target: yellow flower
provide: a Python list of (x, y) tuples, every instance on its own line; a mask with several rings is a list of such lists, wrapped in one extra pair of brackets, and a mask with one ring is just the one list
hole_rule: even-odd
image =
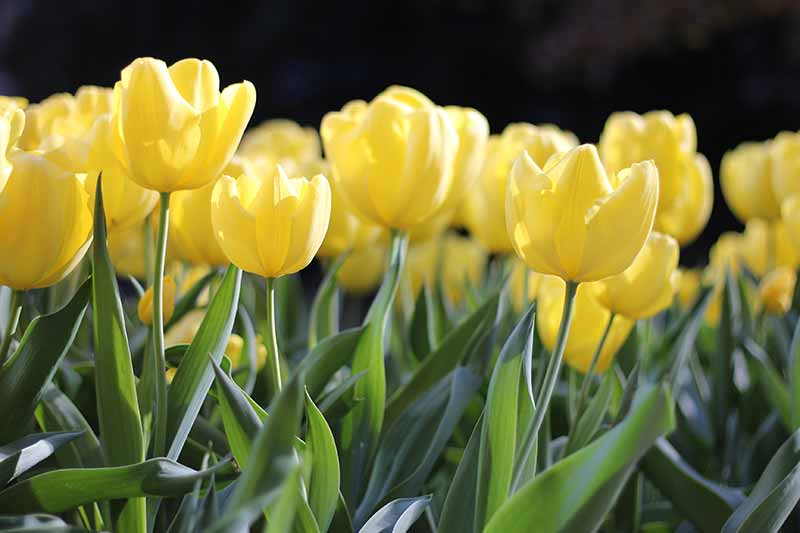
[(448, 196), (442, 208), (442, 212), (451, 212), (455, 210), (468, 193), (475, 185), (484, 162), (489, 134), (489, 127), (487, 119), (478, 111), (474, 109), (448, 105), (445, 109), (458, 135), (458, 149), (456, 153), (453, 168), (452, 185)]
[(800, 251), (800, 195), (795, 195), (783, 201), (781, 208), (782, 221), (787, 234), (794, 246), (796, 251)]
[(276, 164), (280, 164), (289, 174), (296, 174), (307, 172), (306, 166), (313, 163), (322, 157), (319, 137), (315, 129), (303, 127), (291, 120), (281, 119), (266, 120), (256, 127), (251, 129), (243, 136), (239, 153), (243, 156), (253, 161), (257, 167), (264, 166), (271, 171)]
[(0, 95), (0, 108), (11, 106), (24, 110), (28, 107), (29, 103), (27, 99), (23, 97), (14, 96), (10, 96)]
[(92, 215), (81, 179), (74, 174), (66, 171), (39, 154), (16, 151), (10, 157), (12, 169), (5, 187), (0, 193), (0, 284), (16, 289), (27, 289), (47, 287), (63, 279), (82, 259), (91, 241)]
[(792, 132), (780, 132), (770, 143), (770, 150), (772, 170), (772, 183), (776, 198), (783, 200), (800, 193), (800, 133)]
[(746, 222), (753, 218), (774, 219), (780, 216), (780, 204), (774, 192), (773, 188), (770, 155), (770, 143), (745, 142), (725, 154), (722, 160), (720, 172), (720, 182), (727, 204), (740, 221)]
[[(165, 332), (165, 346), (169, 347), (182, 344), (190, 344), (193, 340), (201, 325), (206, 313), (204, 309), (193, 309), (183, 316)], [(225, 350), (225, 354), (231, 361), (234, 368), (239, 366), (241, 362), (244, 345), (244, 340), (239, 335), (232, 333), (229, 338)], [(257, 358), (258, 368), (262, 367), (266, 359), (266, 349), (263, 343), (261, 336), (257, 334), (256, 338), (257, 348)]]
[[(586, 373), (611, 315), (610, 311), (597, 302), (589, 285), (581, 284), (578, 288), (575, 300), (571, 325), (567, 339), (564, 355), (565, 362), (579, 372)], [(553, 351), (562, 315), (565, 295), (565, 284), (562, 279), (552, 276), (544, 276), (539, 285), (536, 314), (537, 329), (543, 344), (549, 350)], [(622, 316), (616, 316), (598, 360), (596, 370), (599, 374), (608, 369), (614, 356), (626, 340), (635, 322)]]
[(440, 263), (442, 286), (445, 295), (452, 304), (457, 305), (462, 303), (466, 294), (468, 284), (474, 287), (479, 287), (485, 275), (488, 252), (478, 243), (472, 239), (449, 233), (442, 238), (440, 251), (441, 255)]
[(723, 289), (725, 281), (725, 270), (729, 270), (734, 277), (738, 275), (741, 269), (740, 265), (742, 260), (742, 244), (743, 236), (735, 232), (725, 232), (718, 239), (709, 252), (709, 264), (704, 273), (705, 282), (714, 286), (710, 302), (705, 315), (705, 320), (709, 325), (716, 326), (720, 321), (723, 296)]
[[(339, 193), (334, 181), (332, 185), (330, 222), (323, 242), (317, 254), (321, 257), (337, 257), (347, 250), (358, 250), (374, 242), (380, 236), (381, 228), (370, 223), (361, 218), (348, 207), (344, 199)], [(316, 174), (330, 175), (330, 168), (328, 164), (319, 160), (316, 165), (306, 165)]]
[(193, 59), (182, 60), (167, 68), (165, 62), (151, 58), (138, 58), (122, 71), (121, 80), (115, 87), (115, 112), (119, 114), (120, 128), (127, 154), (132, 179), (142, 187), (162, 192), (200, 188), (217, 179), (234, 154), (254, 107), (256, 96), (254, 86), (248, 81), (228, 86), (220, 93), (218, 72), (210, 62)]
[(680, 268), (676, 270), (673, 282), (676, 287), (678, 301), (683, 309), (688, 309), (696, 302), (700, 291), (701, 283), (701, 271), (697, 269), (684, 269)]
[(132, 276), (139, 279), (144, 279), (147, 274), (147, 266), (145, 262), (145, 233), (144, 224), (112, 232), (108, 236), (108, 251), (117, 274)]
[(455, 214), (454, 210), (439, 211), (440, 212), (421, 223), (411, 228), (408, 233), (409, 242), (423, 242), (435, 239), (442, 235), (450, 226), (453, 220)]
[(355, 249), (347, 258), (342, 265), (337, 276), (337, 282), (347, 293), (358, 295), (369, 293), (377, 289), (383, 277), (385, 271), (388, 251), (385, 245), (381, 243), (375, 243), (370, 246)]
[[(163, 320), (165, 324), (170, 320), (174, 311), (176, 295), (176, 285), (172, 277), (168, 275), (163, 278)], [(140, 299), (137, 307), (137, 311), (139, 319), (142, 323), (148, 326), (152, 324), (153, 316), (153, 287), (149, 287)]]
[(408, 229), (426, 220), (441, 209), (449, 195), (453, 181), (453, 167), (458, 147), (458, 135), (445, 110), (435, 105), (424, 95), (412, 89), (403, 87), (390, 87), (369, 103), (358, 101), (349, 102), (338, 112), (329, 113), (322, 119), (321, 132), (326, 153), (333, 166), (337, 189), (355, 211), (372, 223), (391, 228)]
[(17, 146), (19, 140), (25, 125), (25, 115), (24, 111), (11, 101), (4, 103), (0, 103), (0, 193), (4, 189), (12, 170), (12, 164), (10, 160), (12, 152)]
[(764, 310), (769, 313), (776, 314), (784, 314), (790, 309), (794, 292), (796, 281), (796, 274), (794, 270), (786, 267), (778, 267), (763, 278), (759, 286), (759, 301)]
[(307, 266), (318, 250), (324, 238), (329, 223), (331, 206), (331, 192), (327, 179), (319, 173), (311, 181), (303, 177), (289, 179), (281, 167), (277, 166), (273, 176), (259, 180), (244, 174), (235, 179), (229, 176), (223, 176), (216, 185), (212, 197), (212, 223), (219, 245), (231, 262), (244, 270), (269, 278), (273, 278), (297, 272)]
[(684, 186), (671, 205), (659, 206), (655, 220), (654, 229), (672, 236), (682, 245), (690, 244), (700, 234), (705, 227), (710, 217), (713, 206), (714, 186), (710, 165), (704, 155), (697, 153), (691, 161), (687, 162)]
[(677, 241), (670, 236), (653, 231), (641, 251), (631, 265), (621, 273), (593, 284), (597, 299), (601, 304), (612, 312), (634, 320), (652, 317), (668, 307), (672, 302), (674, 291), (672, 277), (678, 264), (679, 256), (679, 247)]
[(744, 232), (739, 242), (739, 253), (749, 270), (760, 277), (765, 275), (771, 268), (781, 266), (796, 268), (800, 262), (800, 258), (791, 241), (782, 221), (778, 220), (770, 223), (760, 219), (751, 219), (747, 224)]
[[(508, 283), (510, 296), (513, 307), (515, 311), (519, 312), (528, 305), (531, 301), (535, 300), (538, 292), (539, 285), (543, 276), (536, 272), (530, 271), (525, 263), (515, 256), (509, 258), (512, 263), (511, 272)], [(527, 293), (525, 292), (527, 279)]]
[(637, 163), (609, 179), (601, 164), (595, 146), (582, 145), (565, 154), (551, 157), (542, 171), (525, 151), (517, 160), (510, 173), (506, 207), (506, 224), (515, 250), (531, 269), (541, 273), (558, 276), (565, 280), (578, 282), (595, 281), (620, 273), (629, 266), (645, 244), (652, 227), (658, 200), (658, 171), (651, 161)]
[(417, 296), (425, 284), (432, 286), (435, 281), (440, 259), (441, 243), (439, 239), (434, 239), (429, 241), (413, 243), (409, 245), (395, 303), (396, 308), (409, 312), (413, 309)]
[(513, 247), (506, 230), (505, 221), (507, 178), (515, 160), (525, 149), (538, 166), (542, 167), (552, 155), (567, 151), (577, 146), (577, 138), (571, 133), (563, 131), (552, 125), (535, 126), (527, 123), (516, 123), (506, 127), (501, 135), (490, 136), (485, 160), (476, 185), (468, 193), (461, 210), (460, 217), (473, 236), (488, 250), (495, 253), (504, 253), (512, 251)]

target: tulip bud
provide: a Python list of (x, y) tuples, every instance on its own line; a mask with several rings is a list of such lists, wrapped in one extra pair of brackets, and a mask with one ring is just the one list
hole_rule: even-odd
[(525, 149), (537, 165), (544, 166), (549, 157), (557, 153), (565, 152), (577, 146), (577, 139), (572, 133), (563, 131), (552, 125), (535, 126), (527, 123), (516, 123), (506, 127), (502, 134), (490, 137), (487, 149), (487, 155), (476, 185), (468, 193), (461, 210), (461, 218), (472, 235), (488, 250), (495, 253), (504, 253), (512, 251), (513, 247), (505, 226), (505, 221), (507, 178), (515, 160)]
[(784, 227), (789, 238), (794, 246), (796, 251), (800, 252), (800, 195), (795, 195), (783, 201), (781, 208), (781, 214)]
[(704, 229), (710, 217), (713, 206), (714, 186), (710, 165), (704, 155), (697, 153), (694, 157), (687, 161), (683, 187), (679, 195), (671, 205), (659, 205), (653, 229), (672, 236), (682, 245), (690, 244)]
[(245, 174), (236, 179), (225, 175), (217, 182), (212, 195), (212, 223), (219, 245), (230, 261), (242, 269), (265, 277), (272, 278), (294, 273), (304, 268), (313, 258), (322, 243), (329, 223), (331, 207), (331, 192), (327, 179), (319, 173), (311, 181), (303, 177), (290, 179), (279, 165), (273, 175), (260, 181)]
[(779, 266), (794, 268), (800, 263), (800, 257), (792, 244), (782, 221), (778, 220), (772, 223), (759, 219), (751, 219), (747, 224), (739, 242), (739, 255), (750, 271), (760, 277), (765, 275), (771, 268)]
[(725, 199), (729, 207), (742, 222), (746, 222), (753, 218), (774, 219), (780, 215), (780, 205), (773, 190), (769, 143), (745, 142), (723, 156), (721, 167), (720, 182)]
[(800, 133), (792, 132), (780, 132), (770, 143), (770, 159), (772, 167), (772, 186), (777, 199), (786, 199), (800, 192)]
[[(163, 306), (162, 310), (164, 323), (169, 322), (174, 311), (176, 295), (176, 285), (172, 277), (168, 275), (163, 278)], [(152, 317), (153, 307), (153, 287), (149, 287), (139, 301), (137, 308), (138, 317), (141, 322), (146, 325), (152, 325), (153, 315)]]
[(368, 104), (362, 101), (349, 102), (340, 112), (328, 113), (322, 120), (321, 133), (326, 153), (333, 166), (337, 189), (359, 215), (375, 224), (390, 228), (409, 229), (431, 217), (441, 209), (449, 195), (453, 181), (453, 167), (458, 147), (458, 135), (446, 111), (415, 90), (402, 87), (390, 87)]
[(292, 120), (280, 119), (266, 120), (256, 127), (251, 129), (243, 136), (239, 152), (242, 156), (248, 158), (258, 167), (263, 167), (272, 170), (276, 164), (280, 164), (286, 172), (293, 175), (308, 172), (307, 165), (313, 164), (322, 157), (319, 137), (317, 131), (312, 128), (304, 128)]
[(10, 157), (12, 169), (5, 187), (0, 193), (0, 278), (0, 284), (16, 289), (42, 288), (55, 284), (66, 276), (79, 263), (91, 242), (92, 218), (87, 196), (80, 178), (74, 174), (66, 171), (39, 154), (16, 151)]
[(506, 219), (507, 229), (515, 250), (531, 269), (541, 273), (558, 276), (565, 280), (578, 282), (595, 281), (620, 273), (630, 265), (644, 245), (652, 228), (658, 197), (658, 171), (651, 161), (638, 163), (609, 180), (601, 164), (595, 146), (582, 145), (565, 154), (551, 157), (542, 171), (525, 151), (517, 160), (510, 173), (506, 205)]
[(762, 307), (766, 312), (774, 314), (784, 314), (790, 309), (795, 288), (796, 280), (796, 274), (794, 270), (786, 267), (778, 267), (763, 278), (759, 286), (759, 300)]
[(631, 265), (623, 272), (593, 284), (598, 302), (612, 312), (634, 320), (652, 317), (668, 307), (672, 302), (674, 291), (672, 277), (678, 264), (679, 248), (677, 241), (668, 235), (652, 232), (644, 246)]
[[(598, 303), (590, 285), (582, 284), (577, 288), (571, 325), (565, 348), (564, 359), (567, 364), (576, 370), (583, 373), (587, 372), (594, 354), (600, 342), (611, 315), (607, 309)], [(553, 276), (544, 276), (539, 284), (536, 313), (537, 330), (544, 346), (552, 351), (555, 344), (563, 310), (565, 295), (565, 284), (563, 280)], [(607, 370), (616, 353), (624, 343), (635, 322), (622, 316), (615, 316), (597, 363), (596, 372), (601, 373)]]
[(228, 86), (220, 93), (218, 72), (210, 62), (196, 59), (185, 59), (167, 67), (163, 61), (150, 58), (139, 58), (122, 71), (121, 81), (117, 83), (115, 113), (119, 113), (120, 129), (127, 153), (131, 179), (144, 188), (162, 192), (200, 188), (216, 180), (233, 156), (252, 113), (256, 98), (254, 86), (248, 81)]

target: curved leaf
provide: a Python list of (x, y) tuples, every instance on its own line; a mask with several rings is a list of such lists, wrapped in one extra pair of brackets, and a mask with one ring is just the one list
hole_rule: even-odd
[(316, 293), (311, 307), (309, 319), (308, 344), (312, 349), (318, 342), (338, 332), (339, 326), (339, 319), (338, 293), (336, 281), (339, 270), (350, 253), (345, 251), (337, 257), (333, 264), (328, 268), (324, 278)]
[(54, 453), (57, 448), (79, 437), (83, 432), (65, 432), (41, 433), (29, 435), (10, 444), (0, 447), (0, 486), (4, 486), (28, 470)]
[(359, 533), (406, 533), (413, 524), (422, 514), (430, 502), (430, 496), (421, 496), (423, 497), (410, 498), (395, 500), (385, 505), (369, 519), (359, 531)]
[(321, 530), (326, 531), (334, 515), (339, 495), (339, 484), (340, 478), (339, 463), (335, 440), (326, 420), (318, 408), (314, 404), (310, 396), (306, 393), (306, 410), (308, 422), (308, 429), (306, 439), (307, 450), (311, 452), (311, 467), (310, 478), (308, 482), (308, 498), (310, 507)]

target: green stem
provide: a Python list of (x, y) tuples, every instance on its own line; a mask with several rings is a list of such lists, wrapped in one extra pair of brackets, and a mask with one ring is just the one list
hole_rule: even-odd
[(566, 281), (565, 297), (561, 320), (555, 344), (536, 403), (536, 408), (533, 420), (527, 429), (521, 447), (521, 452), (514, 461), (514, 477), (511, 487), (511, 495), (519, 489), (522, 482), (526, 464), (536, 442), (537, 437), (546, 413), (558, 379), (566, 345), (574, 308), (574, 301), (578, 286), (578, 282)]
[(163, 297), (163, 282), (165, 267), (169, 219), (169, 205), (170, 197), (169, 193), (160, 193), (159, 224), (155, 257), (155, 264), (153, 286), (153, 307), (152, 320), (155, 366), (155, 382), (156, 410), (154, 436), (154, 456), (159, 457), (164, 455), (166, 449), (167, 415), (167, 390), (164, 336)]
[(573, 421), (573, 428), (575, 422), (580, 419), (588, 396), (589, 388), (592, 378), (595, 372), (598, 361), (603, 349), (615, 318), (616, 314), (611, 313), (604, 330), (601, 338), (594, 353), (588, 369), (584, 377), (583, 382), (581, 387)]
[(282, 387), (280, 363), (280, 356), (278, 347), (277, 336), (275, 304), (275, 278), (266, 278), (266, 313), (267, 335), (266, 341), (267, 357), (266, 367), (272, 389), (273, 396), (278, 394)]
[(8, 319), (0, 347), (0, 367), (2, 367), (6, 361), (12, 338), (17, 328), (22, 308), (22, 296), (23, 292), (19, 290), (12, 290), (10, 301)]

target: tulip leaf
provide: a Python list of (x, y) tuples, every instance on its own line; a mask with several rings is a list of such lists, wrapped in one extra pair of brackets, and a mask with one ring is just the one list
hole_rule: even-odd
[(306, 387), (312, 398), (317, 399), (331, 378), (339, 369), (350, 361), (361, 338), (368, 326), (361, 327), (348, 329), (318, 342), (310, 352), (302, 360), (294, 372), (304, 372), (306, 376)]
[(430, 496), (419, 496), (421, 497), (408, 498), (395, 500), (387, 504), (374, 514), (364, 525), (359, 531), (359, 533), (406, 533), (427, 508), (430, 503)]
[(190, 311), (194, 309), (198, 298), (211, 281), (219, 275), (216, 270), (212, 270), (198, 280), (176, 301), (172, 315), (164, 327), (166, 332)]
[(219, 402), (225, 432), (233, 455), (240, 467), (244, 468), (248, 461), (251, 443), (261, 428), (262, 422), (257, 412), (245, 396), (245, 394), (233, 380), (216, 362), (212, 360), (212, 366), (215, 374), (217, 387), (217, 398)]
[(721, 530), (723, 533), (744, 532), (778, 531), (800, 500), (800, 430), (791, 435), (787, 441), (778, 449), (748, 496), (740, 506), (736, 508)]
[(580, 449), (590, 442), (600, 427), (610, 404), (612, 395), (616, 381), (613, 369), (609, 369), (605, 374), (599, 388), (592, 398), (585, 411), (580, 417), (577, 422), (574, 430), (568, 439), (565, 451), (565, 455), (569, 455)]
[(311, 455), (311, 467), (310, 478), (308, 482), (309, 504), (319, 526), (321, 530), (326, 531), (333, 518), (338, 501), (340, 476), (338, 455), (333, 434), (320, 410), (315, 406), (310, 396), (306, 393), (306, 410), (308, 422), (308, 429), (306, 439), (307, 450)]
[(43, 512), (60, 513), (96, 501), (119, 499), (142, 499), (148, 496), (179, 496), (192, 490), (195, 481), (223, 472), (232, 473), (232, 468), (229, 463), (220, 463), (206, 470), (197, 471), (165, 458), (157, 458), (131, 465), (112, 467), (64, 469), (50, 471), (23, 480), (0, 492), (0, 513), (18, 513)]
[(232, 330), (238, 305), (242, 271), (231, 264), (225, 275), (192, 342), (181, 360), (169, 389), (168, 402), (168, 442), (171, 442), (168, 453), (168, 458), (177, 459), (180, 453), (214, 379), (214, 371), (209, 360), (209, 353), (214, 363), (220, 361)]
[[(537, 531), (552, 532), (563, 530), (600, 491), (621, 472), (631, 467), (652, 445), (659, 437), (673, 428), (675, 423), (672, 396), (666, 388), (650, 386), (641, 390), (629, 413), (622, 422), (592, 443), (549, 468), (520, 489), (501, 506), (487, 524), (486, 533), (511, 533), (528, 531), (531, 524), (536, 524)], [(590, 530), (598, 524), (581, 524), (584, 529)]]
[(752, 358), (756, 366), (756, 373), (765, 397), (770, 405), (777, 413), (785, 429), (792, 429), (792, 399), (786, 384), (779, 372), (774, 366), (768, 355), (753, 340), (748, 338), (741, 343), (742, 349)]
[(718, 532), (736, 507), (744, 498), (739, 491), (718, 485), (704, 478), (687, 463), (681, 457), (665, 438), (661, 438), (641, 460), (641, 469), (648, 480), (685, 516), (702, 532)]
[(497, 312), (499, 297), (499, 293), (495, 292), (485, 301), (483, 305), (467, 317), (446, 335), (439, 347), (424, 358), (409, 381), (399, 387), (389, 399), (386, 411), (386, 423), (389, 424), (394, 420), (412, 403), (422, 394), (452, 371), (458, 364), (465, 360), (469, 352), (476, 346), (482, 345), (484, 340), (491, 332)]
[(438, 533), (471, 533), (475, 531), (474, 513), (469, 511), (475, 507), (478, 470), (478, 464), (480, 449), (483, 420), (481, 415), (472, 432), (452, 480), (445, 499), (438, 526)]
[(28, 326), (14, 354), (0, 369), (0, 438), (0, 442), (7, 442), (24, 432), (33, 417), (35, 408), (71, 345), (80, 326), (91, 292), (91, 284), (88, 280), (81, 286), (67, 305), (54, 313), (37, 317)]
[(713, 355), (711, 363), (711, 388), (710, 409), (712, 424), (714, 430), (715, 442), (721, 443), (725, 441), (726, 427), (730, 408), (733, 385), (733, 365), (734, 353), (741, 330), (742, 324), (742, 303), (738, 285), (731, 274), (730, 270), (726, 267), (721, 315), (718, 332), (717, 348)]
[(346, 252), (340, 255), (327, 270), (324, 278), (316, 293), (311, 307), (309, 319), (308, 345), (310, 350), (320, 341), (338, 332), (339, 328), (339, 307), (338, 290), (336, 281), (338, 273), (350, 253)]
[(385, 278), (368, 311), (364, 323), (368, 327), (359, 341), (352, 359), (352, 374), (367, 370), (367, 375), (356, 384), (356, 396), (364, 398), (342, 421), (340, 444), (340, 457), (342, 461), (342, 491), (349, 505), (354, 506), (363, 489), (363, 484), (375, 451), (383, 426), (386, 397), (386, 377), (384, 359), (384, 335), (404, 264), (408, 240), (407, 235), (396, 231), (393, 235), (389, 264)]
[(475, 512), (475, 526), (479, 527), (488, 522), (503, 502), (507, 500), (513, 479), (518, 429), (518, 401), (523, 360), (526, 356), (525, 349), (532, 349), (531, 343), (533, 332), (535, 307), (531, 306), (519, 321), (511, 334), (506, 341), (497, 359), (490, 381), (487, 395), (479, 456)]
[(28, 514), (24, 515), (16, 515), (0, 516), (0, 529), (6, 533), (27, 532), (54, 532), (58, 533), (75, 532), (83, 532), (88, 530), (78, 527), (70, 526), (60, 518), (56, 516), (43, 514)]
[(59, 432), (31, 434), (10, 444), (0, 447), (0, 487), (4, 486), (54, 453), (56, 449), (80, 436), (81, 432)]
[(319, 407), (327, 419), (336, 420), (341, 418), (351, 411), (354, 406), (364, 398), (355, 397), (355, 387), (358, 381), (365, 376), (366, 370), (350, 376), (349, 376), (320, 398), (320, 403)]

